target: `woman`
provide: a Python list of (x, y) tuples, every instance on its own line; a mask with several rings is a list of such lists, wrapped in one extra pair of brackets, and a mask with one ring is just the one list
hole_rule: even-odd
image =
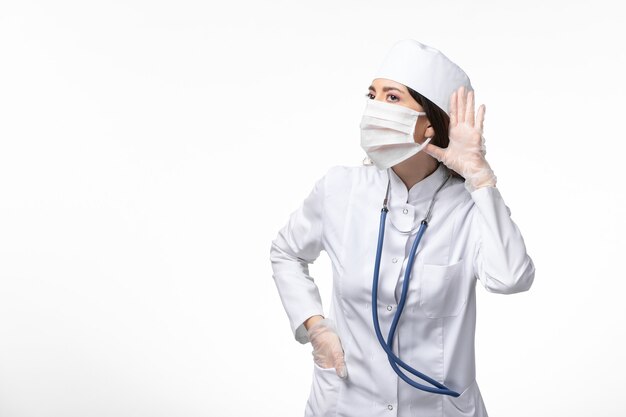
[[(361, 144), (373, 164), (354, 167), (336, 166), (329, 169), (271, 243), (272, 273), (296, 340), (302, 343), (311, 342), (313, 349), (313, 380), (305, 416), (406, 416), (483, 417), (488, 415), (475, 377), (474, 341), (476, 316), (475, 287), (477, 278), (490, 293), (510, 294), (528, 290), (534, 281), (535, 267), (526, 250), (523, 239), (496, 185), (496, 178), (485, 158), (483, 131), (484, 105), (474, 115), (474, 95), (466, 73), (439, 51), (413, 40), (402, 40), (392, 47), (368, 89), (366, 107), (361, 123)], [(329, 316), (325, 318), (318, 289), (307, 269), (323, 250), (330, 256), (333, 270), (333, 290)], [(394, 357), (431, 378), (430, 384), (422, 376), (400, 369)]]

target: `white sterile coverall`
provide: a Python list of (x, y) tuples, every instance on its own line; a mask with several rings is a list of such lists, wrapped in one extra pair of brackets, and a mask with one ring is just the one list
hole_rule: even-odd
[[(334, 320), (344, 351), (348, 377), (342, 380), (332, 368), (324, 369), (313, 363), (313, 380), (304, 416), (383, 417), (401, 416), (486, 417), (487, 413), (475, 376), (474, 342), (476, 317), (475, 285), (477, 277), (488, 292), (509, 294), (528, 290), (534, 281), (535, 267), (526, 250), (523, 239), (497, 187), (483, 187), (470, 192), (464, 186), (462, 178), (452, 177), (440, 191), (435, 201), (430, 222), (417, 249), (405, 307), (393, 343), (393, 350), (403, 361), (460, 394), (458, 398), (418, 390), (405, 383), (396, 375), (376, 337), (372, 321), (371, 291), (381, 209), (389, 177), (392, 182), (379, 276), (378, 310), (382, 333), (386, 338), (399, 300), (409, 253), (421, 221), (426, 215), (432, 196), (447, 175), (448, 169), (442, 162), (436, 170), (409, 189), (391, 168), (380, 170), (373, 166), (334, 166), (320, 179), (271, 244), (271, 260), (274, 279), (296, 340), (306, 344), (309, 338), (302, 322), (314, 315), (322, 315)], [(330, 257), (333, 273), (332, 299), (329, 314), (325, 316), (317, 285), (309, 274), (308, 265), (316, 260), (323, 249)], [(407, 375), (419, 383), (431, 386), (426, 381)]]

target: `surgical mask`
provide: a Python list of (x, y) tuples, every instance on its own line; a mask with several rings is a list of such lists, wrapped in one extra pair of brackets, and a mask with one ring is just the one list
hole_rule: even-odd
[(405, 160), (421, 151), (432, 138), (427, 138), (422, 144), (416, 143), (414, 139), (414, 131), (419, 116), (427, 113), (419, 112), (401, 105), (393, 104), (368, 98), (360, 125), (361, 133), (361, 146), (372, 161), (379, 169), (384, 170)]

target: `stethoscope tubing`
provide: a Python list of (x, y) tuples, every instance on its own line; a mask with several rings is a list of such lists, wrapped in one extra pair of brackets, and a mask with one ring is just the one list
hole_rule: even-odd
[[(445, 184), (450, 177), (449, 175), (436, 191), (432, 199), (426, 218), (422, 220), (410, 252), (404, 278), (400, 300), (389, 331), (387, 341), (384, 340), (380, 327), (377, 308), (378, 300), (378, 288), (380, 264), (383, 244), (386, 218), (388, 212), (387, 203), (389, 192), (389, 184), (388, 182), (387, 193), (381, 210), (378, 242), (376, 256), (372, 289), (372, 310), (374, 327), (377, 338), (380, 344), (387, 354), (389, 362), (391, 366), (400, 378), (410, 385), (421, 390), (433, 393), (458, 397), (460, 394), (450, 389), (427, 375), (420, 372), (404, 362), (392, 351), (393, 339), (407, 298), (410, 277), (417, 248), (425, 231), (428, 226), (428, 222), (436, 195)], [(438, 388), (435, 388), (417, 383), (408, 377), (399, 369), (398, 364), (411, 374), (424, 380)]]

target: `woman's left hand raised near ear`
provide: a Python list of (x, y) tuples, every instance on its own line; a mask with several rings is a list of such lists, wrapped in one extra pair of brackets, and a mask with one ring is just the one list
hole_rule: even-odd
[(447, 148), (441, 148), (428, 142), (424, 150), (425, 152), (442, 162), (449, 168), (455, 171), (465, 178), (465, 185), (470, 193), (479, 188), (489, 186), (495, 187), (497, 178), (485, 158), (486, 151), (483, 134), (483, 125), (485, 110), (484, 103), (479, 108), (476, 117), (474, 110), (474, 91), (465, 92), (465, 87), (461, 86), (451, 95), (450, 106), (449, 144)]

